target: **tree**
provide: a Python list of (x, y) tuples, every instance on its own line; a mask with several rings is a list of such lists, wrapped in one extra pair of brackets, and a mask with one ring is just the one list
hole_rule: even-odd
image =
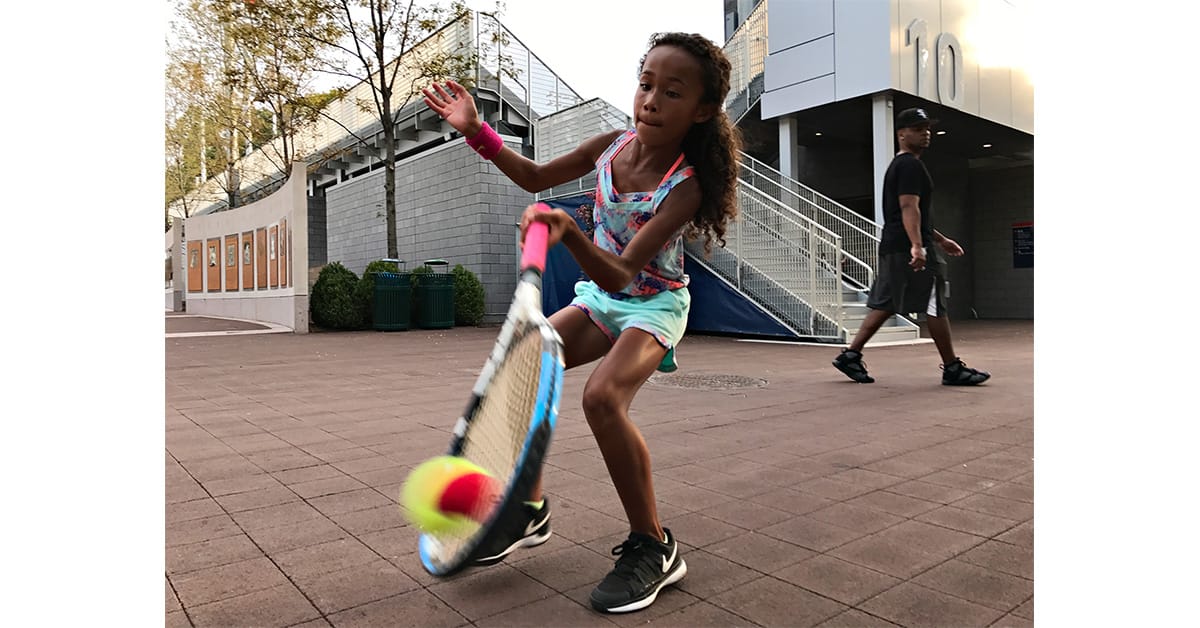
[[(324, 10), (338, 25), (338, 38), (304, 29), (297, 31), (303, 36), (330, 47), (336, 54), (328, 59), (323, 71), (360, 82), (370, 87), (370, 98), (357, 98), (355, 105), (373, 116), (382, 128), (383, 152), (380, 158), (385, 170), (384, 187), (388, 257), (397, 258), (395, 189), (396, 127), (399, 112), (414, 99), (420, 90), (433, 82), (453, 78), (469, 86), (479, 54), (475, 48), (447, 50), (435, 45), (418, 46), (447, 25), (470, 14), (470, 10), (462, 0), (454, 0), (448, 7), (416, 5), (415, 0), (315, 0), (323, 3)], [(367, 144), (366, 140), (358, 135), (362, 130), (342, 126), (360, 143)]]
[(164, 141), (165, 155), (165, 209), (169, 220), (172, 212), (186, 219), (202, 201), (194, 193), (207, 178), (207, 172), (219, 171), (223, 162), (218, 151), (218, 129), (211, 116), (209, 104), (204, 95), (210, 91), (203, 64), (178, 49), (172, 51), (172, 58), (166, 69), (166, 103)]
[(195, 203), (189, 198), (189, 194), (194, 190), (198, 182), (203, 152), (199, 133), (202, 128), (196, 110), (172, 111), (169, 104), (164, 138), (165, 150), (165, 206), (168, 229), (170, 225), (170, 210), (173, 205), (180, 204), (180, 212), (184, 218), (190, 216)]
[[(322, 109), (333, 99), (346, 98), (381, 126), (382, 144), (377, 158), (384, 166), (388, 255), (398, 257), (396, 238), (395, 173), (398, 115), (428, 84), (450, 78), (472, 87), (480, 55), (477, 46), (442, 46), (438, 42), (461, 42), (445, 32), (449, 26), (472, 15), (464, 0), (455, 0), (448, 6), (420, 6), (413, 0), (181, 0), (180, 23), (175, 28), (177, 44), (169, 47), (173, 68), (168, 85), (188, 107), (197, 108), (203, 129), (193, 135), (208, 143), (200, 149), (200, 169), (221, 173), (213, 178), (230, 208), (239, 205), (238, 191), (246, 177), (264, 174), (245, 170), (248, 162), (268, 160), (276, 171), (286, 175), (293, 159), (333, 158), (337, 153), (316, 154), (331, 147), (297, 145), (298, 130), (321, 117), (336, 123), (361, 145), (370, 146), (361, 124), (342, 120)], [(355, 88), (310, 93), (314, 69), (328, 76), (355, 81)], [(168, 161), (180, 173), (189, 172), (189, 159), (177, 157), (196, 149), (175, 138), (168, 141)], [(487, 61), (505, 74), (513, 75), (510, 58), (493, 51)], [(481, 34), (498, 43), (505, 41), (498, 22), (491, 20)], [(176, 177), (175, 190), (186, 189), (186, 177)], [(210, 152), (220, 164), (207, 164)], [(258, 148), (252, 159), (242, 158)]]
[[(168, 170), (172, 170), (167, 199), (183, 191), (178, 199), (195, 204), (219, 199), (187, 194), (193, 159), (199, 162), (201, 185), (210, 171), (227, 207), (239, 206), (242, 183), (253, 179), (288, 176), (292, 161), (300, 156), (295, 141), (297, 130), (316, 118), (318, 109), (343, 94), (338, 88), (314, 94), (312, 85), (323, 51), (316, 39), (292, 36), (297, 27), (319, 35), (337, 36), (337, 28), (322, 11), (324, 4), (308, 0), (181, 0), (172, 27), (173, 39), (169, 41), (167, 147)], [(192, 136), (200, 138), (200, 147), (185, 140)], [(176, 122), (186, 117), (189, 123), (180, 129)], [(257, 149), (256, 159), (243, 159)], [(194, 129), (194, 119), (199, 118), (200, 131)]]
[[(244, 133), (248, 104), (242, 91), (225, 79), (232, 62), (232, 46), (224, 28), (212, 19), (205, 0), (185, 0), (177, 9), (178, 19), (172, 22), (172, 38), (168, 40), (167, 95), (169, 108), (178, 113), (190, 112), (199, 118), (201, 185), (211, 172), (225, 199), (198, 196), (191, 200), (198, 204), (223, 200), (231, 207), (237, 206), (241, 175), (237, 162), (245, 150), (247, 137)], [(167, 119), (168, 128), (179, 119)]]
[[(339, 87), (312, 97), (313, 82), (327, 47), (324, 41), (337, 38), (341, 31), (323, 3), (310, 0), (248, 0), (231, 2), (227, 0), (202, 0), (208, 13), (212, 15), (228, 37), (231, 59), (225, 71), (224, 82), (242, 91), (249, 102), (260, 108), (246, 120), (249, 126), (244, 130), (253, 145), (286, 177), (293, 159), (297, 159), (296, 130), (315, 120), (325, 104), (345, 94)], [(296, 36), (297, 31), (311, 34), (307, 37)]]

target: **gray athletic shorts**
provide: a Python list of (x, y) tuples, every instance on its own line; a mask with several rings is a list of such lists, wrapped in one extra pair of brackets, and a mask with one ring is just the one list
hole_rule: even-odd
[(931, 252), (927, 253), (928, 264), (923, 271), (915, 271), (908, 265), (911, 258), (909, 252), (880, 254), (877, 276), (869, 292), (868, 308), (902, 314), (921, 313), (936, 317), (944, 316), (946, 309), (946, 293), (945, 264)]

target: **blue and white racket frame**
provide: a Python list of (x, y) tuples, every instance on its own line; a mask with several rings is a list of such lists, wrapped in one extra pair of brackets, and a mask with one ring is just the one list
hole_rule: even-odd
[(545, 230), (543, 224), (535, 223), (527, 235), (520, 279), (507, 315), (492, 351), (477, 380), (466, 408), (455, 424), (448, 455), (461, 455), (473, 419), (487, 392), (488, 385), (509, 354), (508, 348), (527, 334), (537, 333), (541, 336), (540, 365), (535, 400), (522, 450), (518, 455), (515, 469), (498, 506), (481, 526), (483, 533), (476, 535), (448, 560), (435, 549), (439, 541), (422, 532), (418, 541), (420, 561), (427, 572), (438, 577), (449, 577), (470, 565), (478, 550), (514, 518), (526, 516), (523, 505), (539, 477), (557, 419), (565, 364), (560, 336), (543, 314), (541, 303), (542, 272), (545, 258)]

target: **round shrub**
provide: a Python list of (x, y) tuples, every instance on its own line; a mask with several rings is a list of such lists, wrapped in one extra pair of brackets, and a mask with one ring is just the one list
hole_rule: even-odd
[(469, 325), (474, 326), (480, 323), (484, 314), (484, 300), (485, 294), (483, 285), (474, 273), (459, 264), (452, 269), (454, 288), (454, 309), (456, 325)]
[(310, 297), (310, 309), (313, 322), (323, 327), (335, 329), (359, 329), (362, 325), (362, 308), (354, 294), (358, 279), (357, 275), (339, 262), (333, 262), (322, 268), (312, 289)]

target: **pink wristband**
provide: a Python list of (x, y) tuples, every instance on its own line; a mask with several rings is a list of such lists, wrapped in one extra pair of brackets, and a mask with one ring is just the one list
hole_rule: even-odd
[(503, 143), (499, 135), (492, 129), (488, 123), (484, 122), (480, 130), (472, 137), (466, 140), (467, 144), (477, 152), (484, 159), (491, 160), (498, 155), (503, 147)]

